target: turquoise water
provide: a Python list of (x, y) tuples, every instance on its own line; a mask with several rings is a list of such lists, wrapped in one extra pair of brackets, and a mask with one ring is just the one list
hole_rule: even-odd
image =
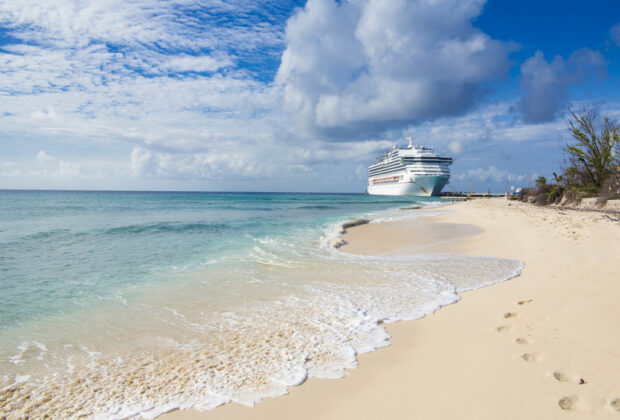
[(225, 256), (246, 253), (254, 246), (253, 240), (270, 237), (307, 239), (336, 221), (392, 207), (410, 205), (420, 199), (373, 197), (358, 195), (180, 193), (76, 192), (0, 192), (0, 245), (3, 251), (0, 260), (0, 294), (4, 297), (0, 310), (0, 327), (82, 306), (94, 298), (110, 297), (131, 286), (166, 281), (166, 274), (201, 270), (208, 262)]
[(415, 211), (400, 209), (411, 205), (436, 206), (437, 199), (330, 194), (96, 192), (40, 192), (0, 191), (0, 396), (0, 416), (41, 415), (45, 413), (59, 417), (81, 415), (98, 418), (151, 417), (171, 409), (191, 407), (207, 409), (232, 400), (247, 404), (286, 392), (287, 386), (299, 384), (308, 376), (341, 377), (344, 368), (356, 366), (356, 354), (389, 344), (380, 321), (416, 318), (458, 299), (457, 292), (509, 278), (520, 271), (520, 261), (459, 256), (357, 257), (329, 248), (329, 238), (339, 234), (339, 223), (356, 217), (393, 220), (418, 216)]

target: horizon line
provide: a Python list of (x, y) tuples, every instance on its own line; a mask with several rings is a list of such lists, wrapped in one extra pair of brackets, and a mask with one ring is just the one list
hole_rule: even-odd
[[(124, 193), (183, 193), (206, 194), (293, 194), (309, 194), (344, 195), (369, 195), (365, 192), (328, 192), (312, 191), (308, 192), (292, 191), (226, 191), (204, 190), (135, 190), (91, 189), (41, 189), (35, 188), (31, 189), (17, 188), (0, 188), (0, 192), (69, 192), (84, 193), (91, 192)], [(470, 193), (467, 191), (458, 191), (443, 191), (443, 193)], [(476, 192), (472, 191), (471, 194), (487, 194), (487, 192)], [(490, 191), (491, 194), (497, 194), (505, 192)]]

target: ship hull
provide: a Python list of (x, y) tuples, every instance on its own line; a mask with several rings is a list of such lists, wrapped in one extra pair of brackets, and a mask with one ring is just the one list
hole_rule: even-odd
[(443, 188), (449, 182), (449, 176), (430, 176), (421, 175), (412, 177), (410, 181), (398, 182), (387, 184), (373, 185), (372, 179), (368, 186), (368, 194), (371, 195), (408, 196), (438, 196)]

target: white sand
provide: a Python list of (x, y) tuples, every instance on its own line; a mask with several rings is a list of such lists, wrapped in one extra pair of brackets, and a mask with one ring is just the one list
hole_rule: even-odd
[[(253, 408), (231, 404), (207, 412), (179, 411), (163, 416), (168, 418), (245, 419), (436, 419), (456, 418), (487, 419), (620, 418), (620, 223), (594, 212), (561, 211), (497, 199), (483, 199), (447, 206), (451, 212), (425, 220), (423, 229), (419, 220), (365, 225), (349, 229), (343, 251), (364, 254), (426, 252), (451, 252), (522, 259), (527, 264), (521, 276), (513, 280), (463, 294), (459, 303), (445, 307), (424, 319), (387, 325), (394, 345), (359, 357), (360, 367), (349, 371), (344, 379), (334, 380), (311, 378), (301, 386), (292, 388), (289, 395), (265, 400)], [(422, 240), (433, 236), (432, 247)], [(429, 227), (428, 220), (441, 224)]]

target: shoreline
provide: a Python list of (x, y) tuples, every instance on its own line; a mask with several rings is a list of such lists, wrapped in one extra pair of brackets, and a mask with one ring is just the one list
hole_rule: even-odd
[[(620, 374), (620, 339), (614, 332), (620, 311), (614, 297), (620, 295), (620, 269), (614, 265), (614, 249), (620, 249), (620, 226), (596, 213), (557, 214), (557, 210), (497, 199), (482, 199), (441, 207), (449, 212), (430, 218), (433, 226), (473, 225), (483, 231), (466, 232), (458, 239), (425, 247), (424, 252), (453, 253), (519, 259), (526, 262), (521, 277), (461, 294), (459, 304), (446, 306), (432, 315), (413, 321), (385, 324), (392, 345), (377, 351), (358, 355), (359, 368), (346, 371), (345, 378), (339, 380), (310, 378), (301, 387), (290, 387), (289, 394), (273, 399), (267, 398), (252, 408), (233, 403), (208, 411), (177, 411), (165, 414), (162, 418), (359, 418), (389, 417), (394, 418), (523, 418), (527, 416), (542, 418), (588, 415), (598, 418), (618, 417), (620, 408), (620, 391), (616, 379)], [(402, 221), (367, 224), (350, 228), (345, 235), (347, 243), (340, 250), (353, 253), (395, 255), (414, 252), (408, 231), (415, 230), (416, 219)], [(388, 232), (389, 241), (381, 240), (380, 231)]]

